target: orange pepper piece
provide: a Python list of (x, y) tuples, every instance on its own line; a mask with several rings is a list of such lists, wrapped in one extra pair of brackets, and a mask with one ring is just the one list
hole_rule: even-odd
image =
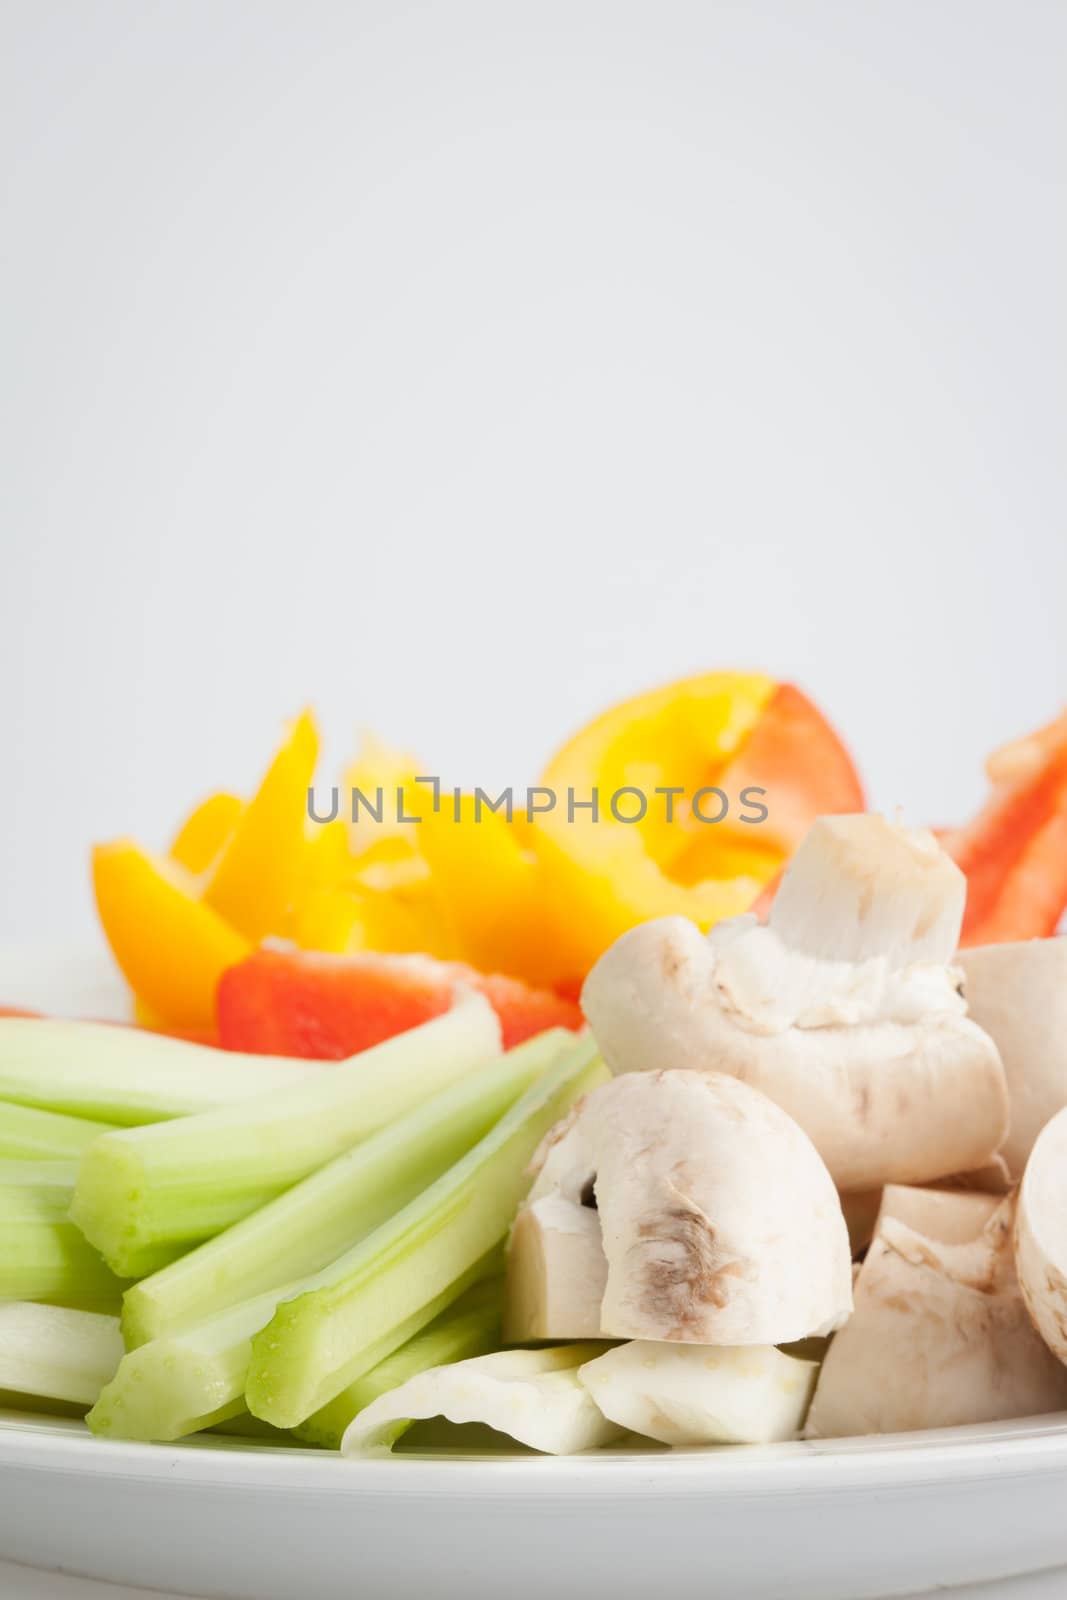
[(127, 839), (97, 847), (93, 853), (93, 878), (98, 913), (115, 960), (140, 1001), (169, 1026), (183, 1028), (209, 1028), (214, 1025), (216, 987), (223, 971), (248, 955), (251, 944), (199, 899), (197, 879), (174, 861), (152, 855)]

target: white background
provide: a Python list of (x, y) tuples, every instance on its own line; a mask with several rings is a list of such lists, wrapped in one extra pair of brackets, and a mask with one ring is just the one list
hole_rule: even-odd
[(252, 784), (286, 715), (313, 700), (336, 764), (367, 722), (457, 782), (526, 782), (565, 732), (613, 697), (694, 669), (748, 663), (801, 682), (849, 735), (878, 804), (903, 802), (916, 821), (958, 818), (979, 800), (983, 754), (1055, 712), (1067, 686), (1064, 355), (1067, 8), (1060, 0), (741, 0), (411, 4), (404, 0), (5, 0), (0, 41), (3, 221), (0, 938), (88, 930), (87, 843), (127, 831), (161, 844), (189, 801), (210, 786)]

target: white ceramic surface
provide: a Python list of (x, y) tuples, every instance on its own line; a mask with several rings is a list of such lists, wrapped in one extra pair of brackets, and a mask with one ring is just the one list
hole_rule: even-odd
[(870, 1441), (666, 1453), (617, 1452), (584, 1458), (423, 1456), (357, 1463), (307, 1452), (202, 1440), (178, 1446), (125, 1445), (92, 1440), (78, 1424), (14, 1419), (0, 1418), (0, 1555), (26, 1563), (197, 1595), (263, 1600), (369, 1595), (378, 1600), (482, 1600), (550, 1594), (560, 1600), (584, 1600), (608, 1592), (619, 1600), (680, 1591), (739, 1600), (859, 1600), (1035, 1570), (1067, 1562), (1067, 1418)]
[[(0, 1412), (0, 1558), (123, 1583), (231, 1600), (326, 1600), (358, 1593), (380, 1600), (517, 1600), (549, 1594), (556, 1600), (623, 1600), (671, 1591), (730, 1600), (861, 1600), (1031, 1572), (1067, 1563), (1067, 1416), (875, 1439), (699, 1451), (615, 1451), (562, 1460), (534, 1456), (434, 1454), (353, 1463), (307, 1450), (281, 1449), (204, 1436), (178, 1445), (133, 1445), (93, 1440), (78, 1422)], [(0, 1002), (100, 1015), (114, 1009), (117, 993), (98, 957), (0, 952)]]

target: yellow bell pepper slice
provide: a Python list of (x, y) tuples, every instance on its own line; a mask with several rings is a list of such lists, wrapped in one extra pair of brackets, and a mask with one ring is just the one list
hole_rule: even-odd
[(408, 899), (400, 891), (375, 892), (354, 884), (320, 888), (308, 896), (293, 918), (292, 937), (304, 949), (343, 953), (371, 950), (398, 953), (423, 953), (445, 959), (455, 953), (437, 918), (435, 906), (427, 897)]
[(216, 990), (221, 973), (250, 953), (251, 945), (218, 914), (199, 900), (197, 879), (175, 861), (151, 855), (128, 839), (97, 847), (93, 853), (93, 881), (99, 917), (115, 959), (138, 999), (161, 1020), (174, 1027), (197, 1028), (214, 1025)]
[[(362, 730), (358, 754), (345, 773), (343, 799), (353, 854), (361, 855), (370, 849), (387, 844), (410, 855), (418, 854), (418, 824), (402, 819), (420, 816), (424, 790), (413, 781), (424, 769), (413, 754), (388, 745), (368, 730)], [(355, 790), (364, 798), (352, 804)], [(373, 813), (381, 809), (381, 821)]]
[(475, 795), (465, 794), (456, 803), (452, 796), (444, 797), (436, 814), (428, 807), (419, 826), (419, 846), (432, 874), (439, 912), (460, 958), (484, 972), (505, 973), (539, 985), (549, 984), (566, 975), (559, 962), (558, 943), (550, 923), (550, 910), (538, 862), (522, 846), (516, 832), (502, 813), (490, 811)]
[[(531, 833), (556, 910), (564, 950), (576, 978), (627, 928), (650, 917), (680, 913), (704, 928), (748, 909), (777, 873), (817, 814), (862, 810), (863, 788), (845, 747), (821, 713), (799, 689), (759, 674), (719, 672), (677, 682), (611, 709), (579, 733), (550, 763), (541, 782), (557, 796), (554, 809), (535, 817)], [(639, 791), (621, 800), (625, 822), (612, 816), (611, 799), (622, 787)], [(598, 790), (599, 818), (581, 805)], [(697, 793), (719, 787), (728, 800), (724, 813), (721, 798)], [(765, 813), (758, 821), (752, 811), (761, 804)], [(571, 787), (577, 806), (567, 806)], [(667, 788), (678, 790), (668, 804)]]
[(305, 870), (308, 849), (307, 796), (312, 783), (318, 754), (318, 736), (310, 711), (305, 711), (291, 726), (252, 801), (247, 805), (204, 890), (205, 903), (252, 941), (282, 931)]
[(209, 796), (190, 813), (176, 835), (170, 849), (170, 856), (194, 875), (206, 872), (215, 861), (233, 834), (244, 809), (244, 803), (238, 796), (224, 792), (218, 792)]
[[(581, 730), (550, 762), (540, 782), (557, 796), (553, 810), (534, 816), (530, 831), (561, 929), (561, 957), (579, 977), (621, 933), (643, 919), (675, 913), (688, 916), (703, 927), (748, 908), (762, 886), (776, 871), (782, 858), (732, 834), (728, 842), (718, 829), (697, 822), (682, 797), (676, 797), (667, 821), (667, 796), (653, 794), (657, 787), (681, 787), (689, 797), (715, 781), (755, 727), (778, 685), (765, 675), (720, 672), (677, 682), (614, 707)], [(615, 821), (608, 807), (612, 794), (629, 785), (648, 797), (646, 819), (632, 823)], [(597, 819), (582, 805), (596, 788), (600, 802)], [(568, 810), (568, 791), (574, 789), (575, 808)]]

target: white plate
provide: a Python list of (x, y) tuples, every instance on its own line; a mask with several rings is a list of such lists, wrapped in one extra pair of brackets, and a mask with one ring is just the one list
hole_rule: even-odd
[[(80, 1423), (0, 1412), (0, 1557), (129, 1584), (244, 1600), (328, 1600), (360, 1594), (382, 1600), (521, 1600), (528, 1595), (563, 1600), (627, 1600), (679, 1593), (705, 1600), (860, 1600), (1030, 1572), (1067, 1563), (1067, 1416), (864, 1440), (675, 1452), (618, 1450), (580, 1458), (432, 1453), (359, 1463), (317, 1453), (200, 1437), (177, 1446), (137, 1445), (92, 1440)], [(96, 964), (23, 954), (0, 960), (0, 1001), (102, 1015), (116, 994)]]

